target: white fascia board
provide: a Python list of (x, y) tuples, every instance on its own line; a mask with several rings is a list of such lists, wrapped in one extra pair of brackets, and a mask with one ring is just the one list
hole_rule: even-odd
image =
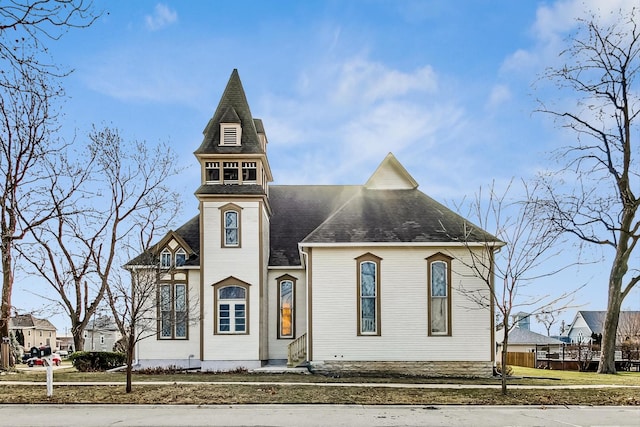
[(495, 248), (500, 248), (506, 244), (503, 242), (470, 242), (466, 243), (454, 242), (352, 242), (350, 243), (299, 243), (300, 250), (305, 247), (323, 247), (327, 248), (332, 247), (462, 247), (479, 247), (492, 246)]
[(268, 268), (270, 270), (302, 270), (306, 269), (301, 265), (293, 266), (273, 266), (269, 265)]

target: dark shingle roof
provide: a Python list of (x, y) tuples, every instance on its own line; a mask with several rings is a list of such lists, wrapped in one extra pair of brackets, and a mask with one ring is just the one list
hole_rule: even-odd
[(270, 186), (269, 199), (273, 213), (270, 223), (270, 258), (269, 265), (278, 266), (292, 266), (301, 264), (298, 245), (301, 241), (349, 199), (359, 190), (360, 186), (301, 185), (299, 186)]
[[(339, 243), (408, 242), (441, 243), (455, 241), (464, 241), (462, 234), (468, 223), (460, 216), (418, 190), (369, 190), (361, 186), (323, 185), (275, 186), (269, 187), (269, 201), (272, 212), (270, 223), (270, 253), (269, 266), (301, 266), (298, 243)], [(200, 236), (198, 215), (175, 231), (199, 256)], [(468, 241), (498, 241), (495, 237), (477, 228)], [(258, 186), (234, 186), (233, 194), (238, 194), (238, 188), (242, 188), (244, 194), (260, 194), (263, 190)], [(187, 265), (198, 265), (200, 259), (193, 257), (188, 260)], [(226, 187), (222, 186), (202, 186), (201, 190), (211, 187)], [(219, 188), (210, 194), (221, 194)]]
[(265, 193), (264, 188), (260, 185), (251, 184), (235, 185), (207, 184), (202, 185), (196, 190), (195, 194), (199, 195), (212, 194), (225, 194), (258, 195), (264, 195)]
[(158, 254), (161, 248), (157, 246), (174, 233), (184, 240), (184, 242), (190, 247), (184, 249), (190, 249), (191, 253), (188, 254), (188, 258), (184, 264), (188, 266), (199, 265), (200, 239), (200, 226), (199, 215), (197, 215), (174, 231), (170, 231), (161, 241), (157, 243), (149, 250), (144, 252), (125, 264), (125, 266), (148, 265), (152, 264), (151, 260), (158, 261)]
[[(600, 334), (603, 332), (605, 319), (606, 315), (606, 311), (579, 311), (592, 333)], [(619, 324), (623, 324), (630, 321), (637, 316), (640, 316), (640, 311), (620, 311)]]
[[(465, 242), (464, 231), (469, 229), (469, 222), (457, 214), (416, 189), (408, 190), (374, 190), (362, 189), (321, 225), (304, 239), (303, 243), (393, 242), (404, 243), (415, 242), (436, 243), (456, 241)], [(475, 227), (473, 232), (466, 238), (467, 242), (498, 241), (495, 237)]]
[[(557, 339), (533, 332), (529, 330), (521, 328), (513, 328), (509, 333), (509, 344), (541, 345), (560, 345), (564, 343)], [(502, 342), (502, 336), (498, 339)]]
[(10, 318), (10, 322), (9, 329), (20, 329), (33, 328), (43, 330), (56, 330), (55, 326), (47, 319), (41, 319), (37, 318), (30, 314), (24, 315), (18, 315)]
[(191, 219), (175, 231), (190, 247), (193, 253), (186, 261), (185, 265), (199, 265), (200, 241), (200, 224), (199, 215), (197, 215)]
[[(204, 136), (203, 141), (200, 146), (195, 152), (195, 154), (247, 154), (252, 153), (265, 154), (259, 141), (255, 125), (238, 72), (235, 68), (232, 73), (216, 110), (203, 132)], [(242, 125), (241, 145), (237, 146), (220, 146), (220, 123), (239, 123)]]

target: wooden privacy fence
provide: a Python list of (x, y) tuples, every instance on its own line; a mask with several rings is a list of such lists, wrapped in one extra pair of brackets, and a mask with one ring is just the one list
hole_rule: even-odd
[(521, 353), (519, 352), (507, 352), (507, 365), (512, 365), (532, 368), (536, 367), (536, 356), (534, 352)]

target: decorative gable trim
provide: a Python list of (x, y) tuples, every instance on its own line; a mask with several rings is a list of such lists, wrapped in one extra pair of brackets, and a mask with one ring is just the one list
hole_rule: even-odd
[[(179, 234), (172, 230), (170, 230), (161, 241), (156, 244), (151, 250), (154, 254), (159, 255), (161, 251), (166, 248), (171, 250), (169, 251), (174, 253), (177, 249), (176, 248), (181, 248), (185, 250), (188, 259), (190, 255), (195, 253), (193, 250)], [(175, 248), (168, 248), (169, 244), (173, 239), (178, 244)]]
[(251, 286), (251, 284), (241, 280), (233, 276), (228, 276), (227, 278), (223, 279), (220, 281), (212, 284), (211, 286), (216, 288), (221, 286), (234, 285), (234, 284), (244, 286)]

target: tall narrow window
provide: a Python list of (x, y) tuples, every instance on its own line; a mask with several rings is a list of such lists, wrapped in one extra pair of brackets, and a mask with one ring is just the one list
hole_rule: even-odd
[(160, 299), (159, 303), (160, 307), (160, 338), (172, 338), (172, 318), (171, 314), (172, 310), (172, 297), (171, 286), (167, 284), (168, 285), (160, 285)]
[(187, 339), (188, 313), (187, 288), (186, 284), (175, 283), (177, 284), (162, 284), (159, 288), (159, 338), (164, 339)]
[(241, 247), (241, 207), (233, 203), (229, 203), (219, 208), (221, 213), (221, 247)]
[(220, 162), (206, 162), (205, 165), (206, 178), (206, 182), (211, 183), (215, 183), (220, 182)]
[(358, 296), (358, 335), (380, 335), (380, 264), (381, 258), (375, 256), (371, 254), (366, 254), (357, 258)]
[(217, 322), (216, 333), (221, 334), (247, 334), (247, 288), (240, 286), (231, 285), (217, 288), (216, 295), (216, 302)]
[(278, 338), (295, 338), (295, 283), (296, 279), (289, 275), (285, 275), (277, 279), (278, 287)]
[(171, 266), (171, 253), (167, 250), (166, 249), (161, 252), (160, 260), (160, 264), (161, 268), (170, 268)]
[(226, 211), (225, 214), (225, 246), (237, 246), (239, 242), (238, 231), (239, 231), (238, 222), (238, 213), (235, 211)]
[(175, 338), (187, 338), (187, 305), (186, 284), (175, 284), (175, 302), (174, 306), (175, 318)]
[(428, 311), (429, 335), (451, 335), (451, 330), (450, 326), (451, 320), (451, 273), (450, 269), (451, 265), (451, 258), (440, 253), (428, 258), (428, 284), (429, 288), (428, 299)]

